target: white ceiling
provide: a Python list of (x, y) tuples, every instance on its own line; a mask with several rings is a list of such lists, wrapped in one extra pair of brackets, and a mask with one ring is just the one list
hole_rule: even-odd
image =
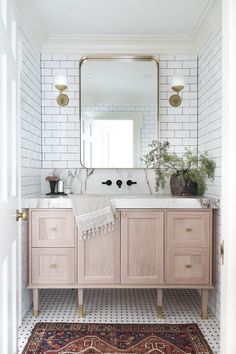
[[(37, 15), (42, 23), (48, 35), (69, 35), (73, 34), (80, 35), (112, 35), (169, 36), (177, 36), (190, 37), (199, 25), (212, 1), (213, 0), (30, 0), (31, 5), (35, 8)], [(25, 0), (25, 3), (29, 2)]]

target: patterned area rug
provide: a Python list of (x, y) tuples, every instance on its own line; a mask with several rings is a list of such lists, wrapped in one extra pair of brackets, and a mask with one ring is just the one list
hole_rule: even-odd
[(49, 354), (58, 353), (63, 354), (84, 353), (88, 354), (113, 353), (122, 353), (177, 354), (213, 354), (197, 324), (105, 324), (63, 323), (38, 323), (34, 328), (25, 348), (22, 354)]

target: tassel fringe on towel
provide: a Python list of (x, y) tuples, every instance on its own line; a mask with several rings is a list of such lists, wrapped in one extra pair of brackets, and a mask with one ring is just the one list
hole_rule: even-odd
[(70, 195), (71, 200), (76, 222), (78, 227), (79, 233), (80, 238), (84, 240), (91, 238), (100, 234), (109, 232), (114, 229), (115, 219), (117, 215), (115, 207), (113, 201), (110, 196), (84, 195)]

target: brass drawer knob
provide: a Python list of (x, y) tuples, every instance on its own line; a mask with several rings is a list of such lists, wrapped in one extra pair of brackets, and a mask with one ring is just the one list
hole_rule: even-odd
[(188, 269), (192, 268), (192, 265), (188, 264), (186, 266), (187, 270)]
[(186, 228), (187, 233), (188, 232), (191, 232), (193, 230), (190, 228)]
[(55, 268), (53, 269), (57, 268), (57, 264), (51, 264), (50, 263), (49, 268)]

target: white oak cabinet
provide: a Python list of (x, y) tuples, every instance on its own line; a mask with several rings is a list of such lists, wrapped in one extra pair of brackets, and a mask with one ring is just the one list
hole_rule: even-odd
[(86, 240), (79, 240), (73, 214), (72, 209), (29, 209), (29, 288), (33, 288), (34, 308), (34, 315), (38, 315), (39, 288), (78, 288), (79, 315), (83, 316), (83, 288), (157, 288), (157, 316), (162, 317), (162, 289), (169, 288), (197, 288), (202, 289), (202, 317), (207, 318), (208, 289), (212, 288), (212, 209), (134, 209), (118, 210), (119, 217), (113, 230)]

